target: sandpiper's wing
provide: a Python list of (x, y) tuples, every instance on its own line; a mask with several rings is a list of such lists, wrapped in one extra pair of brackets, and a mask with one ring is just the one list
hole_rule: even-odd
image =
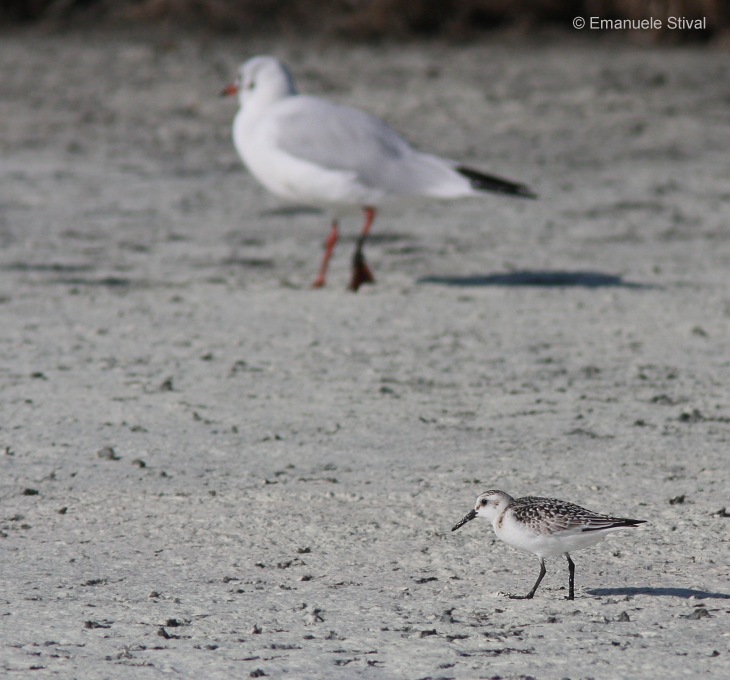
[(607, 530), (624, 527), (633, 527), (645, 521), (613, 517), (597, 513), (572, 503), (558, 499), (535, 497), (524, 497), (516, 500), (511, 509), (518, 520), (526, 524), (539, 533), (553, 534), (563, 532), (583, 532)]

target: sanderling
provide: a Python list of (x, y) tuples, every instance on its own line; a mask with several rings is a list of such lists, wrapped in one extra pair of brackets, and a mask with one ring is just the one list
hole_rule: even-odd
[(452, 532), (478, 516), (491, 521), (497, 537), (514, 548), (533, 553), (540, 559), (540, 573), (530, 592), (523, 596), (509, 595), (512, 599), (532, 599), (545, 574), (545, 558), (565, 554), (569, 568), (569, 593), (567, 599), (574, 600), (574, 580), (575, 566), (570, 556), (570, 552), (588, 547), (598, 542), (612, 531), (626, 527), (634, 527), (646, 521), (615, 517), (599, 514), (563, 500), (530, 496), (516, 499), (503, 491), (489, 490), (478, 496), (475, 507), (454, 526)]

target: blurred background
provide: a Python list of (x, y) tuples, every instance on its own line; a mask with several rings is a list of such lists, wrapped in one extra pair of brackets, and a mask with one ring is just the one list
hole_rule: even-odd
[(620, 39), (640, 42), (683, 43), (691, 42), (727, 46), (730, 33), (730, 1), (724, 0), (527, 0), (518, 3), (511, 0), (410, 0), (4, 0), (0, 5), (0, 23), (6, 26), (33, 23), (55, 26), (162, 22), (197, 27), (207, 30), (257, 33), (272, 32), (304, 32), (326, 36), (370, 41), (379, 39), (437, 37), (452, 40), (469, 40), (489, 31), (508, 31), (525, 34), (560, 28), (571, 31), (572, 19), (577, 16), (599, 16), (604, 19), (637, 19), (673, 16), (691, 19), (706, 18), (706, 30), (670, 30), (621, 32)]

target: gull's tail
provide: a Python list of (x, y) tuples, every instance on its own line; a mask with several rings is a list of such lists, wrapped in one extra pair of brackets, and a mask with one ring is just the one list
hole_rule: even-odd
[(535, 199), (539, 196), (533, 192), (526, 185), (483, 173), (464, 166), (458, 166), (454, 169), (461, 175), (468, 179), (473, 189), (480, 191), (501, 193), (518, 197), (525, 198)]

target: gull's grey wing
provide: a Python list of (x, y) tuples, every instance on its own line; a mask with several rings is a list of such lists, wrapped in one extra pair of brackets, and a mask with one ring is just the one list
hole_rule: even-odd
[(389, 194), (419, 195), (431, 193), (434, 187), (445, 186), (468, 190), (468, 183), (454, 171), (453, 164), (449, 161), (418, 152), (393, 129), (381, 120), (365, 112), (307, 96), (293, 96), (281, 103), (276, 112), (276, 143), (281, 150), (295, 157), (328, 169), (354, 173), (359, 182), (370, 188), (382, 190)]

